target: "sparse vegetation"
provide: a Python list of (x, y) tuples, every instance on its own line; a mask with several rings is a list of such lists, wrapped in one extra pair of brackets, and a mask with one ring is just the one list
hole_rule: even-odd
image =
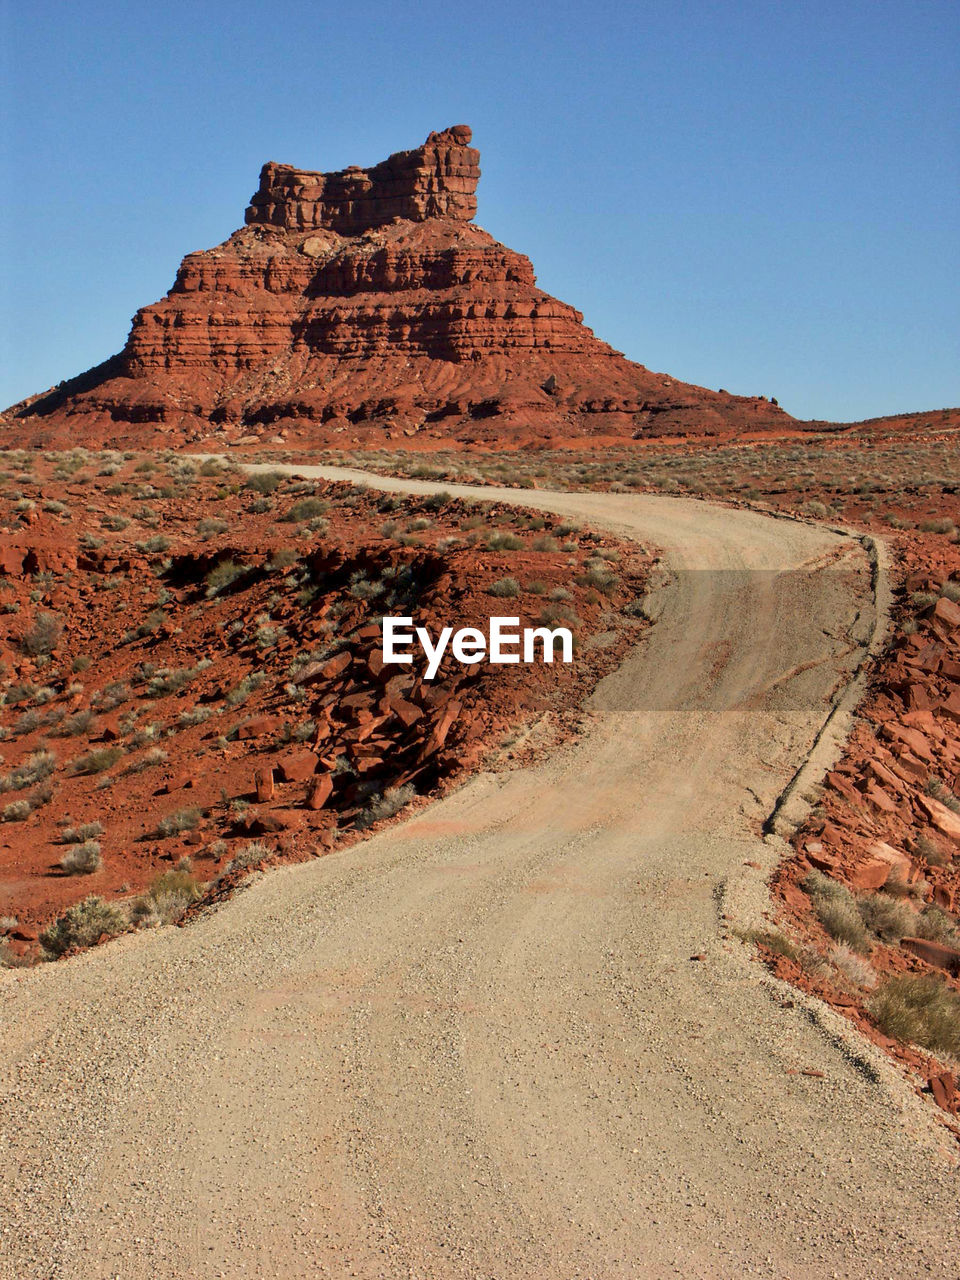
[(110, 768), (118, 762), (124, 755), (123, 747), (116, 745), (106, 747), (97, 748), (76, 759), (72, 763), (72, 768), (75, 773), (90, 775), (98, 774)]
[(286, 522), (299, 523), (318, 517), (324, 516), (330, 509), (330, 504), (324, 499), (313, 497), (308, 497), (299, 500), (292, 505), (283, 518)]
[(855, 898), (845, 886), (817, 871), (813, 871), (804, 879), (803, 888), (810, 895), (811, 901), (818, 918), (832, 938), (847, 945), (860, 954), (870, 953), (871, 945), (871, 936), (863, 921)]
[(92, 895), (68, 909), (54, 924), (40, 934), (41, 945), (52, 957), (60, 956), (72, 949), (92, 946), (102, 938), (115, 936), (127, 929), (127, 916), (120, 906), (108, 903), (100, 896)]
[(61, 832), (61, 839), (63, 843), (71, 844), (80, 843), (98, 838), (104, 834), (104, 828), (98, 820), (75, 827), (71, 826), (65, 827)]
[(199, 809), (191, 807), (179, 810), (160, 819), (156, 828), (156, 835), (160, 838), (167, 838), (193, 829), (198, 825), (201, 815)]
[(260, 495), (270, 496), (283, 484), (285, 477), (283, 473), (276, 471), (267, 471), (265, 472), (256, 472), (247, 476), (245, 482), (247, 488)]
[(51, 655), (59, 644), (63, 629), (63, 622), (51, 612), (41, 612), (37, 616), (33, 625), (24, 635), (21, 641), (21, 648), (25, 654), (35, 657)]
[(206, 574), (205, 579), (206, 594), (207, 598), (213, 598), (227, 590), (231, 586), (250, 572), (249, 567), (228, 558), (221, 561)]
[(939, 1053), (960, 1057), (960, 996), (949, 987), (943, 979), (935, 975), (907, 975), (890, 979), (879, 988), (871, 1003), (871, 1009), (884, 1033), (906, 1043), (912, 1043)]
[(243, 846), (238, 850), (224, 869), (224, 874), (259, 866), (266, 859), (275, 855), (275, 849), (261, 841), (252, 841)]
[(400, 787), (387, 789), (381, 794), (372, 797), (356, 820), (356, 828), (363, 830), (377, 822), (393, 816), (410, 803), (417, 793), (411, 783)]
[(137, 928), (155, 927), (160, 925), (176, 923), (202, 895), (203, 887), (188, 867), (180, 867), (157, 876), (146, 892), (135, 899), (130, 908), (130, 922)]
[(89, 839), (73, 846), (60, 860), (60, 867), (68, 875), (82, 875), (91, 874), (101, 869), (102, 865), (101, 851), (99, 842), (94, 839)]

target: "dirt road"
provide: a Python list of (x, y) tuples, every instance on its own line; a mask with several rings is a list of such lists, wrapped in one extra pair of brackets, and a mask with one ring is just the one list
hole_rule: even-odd
[(605, 525), (660, 546), (676, 576), (660, 594), (661, 617), (644, 642), (595, 694), (590, 732), (538, 768), (476, 780), (411, 821), (336, 856), (266, 876), (196, 925), (130, 937), (66, 963), (0, 977), (2, 1141), (0, 1156), (0, 1275), (13, 1278), (402, 1277), (412, 1280), (621, 1280), (650, 1277), (951, 1277), (959, 1271), (956, 1155), (921, 1103), (867, 1047), (842, 1034), (832, 1015), (780, 988), (726, 931), (721, 915), (762, 909), (762, 874), (744, 863), (770, 864), (777, 851), (753, 833), (810, 746), (872, 627), (869, 576), (860, 545), (819, 529), (674, 498), (522, 492), (508, 498)]

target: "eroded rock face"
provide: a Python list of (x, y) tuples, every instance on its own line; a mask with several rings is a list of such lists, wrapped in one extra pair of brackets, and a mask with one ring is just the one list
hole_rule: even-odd
[(468, 126), (458, 125), (431, 135), (419, 149), (397, 153), (367, 171), (355, 166), (329, 174), (302, 170), (271, 162), (262, 168), (259, 188), (246, 212), (246, 224), (273, 225), (289, 230), (329, 229), (346, 236), (384, 225), (397, 218), (420, 222), (432, 217), (469, 221), (476, 213), (476, 188), (480, 175), (478, 151), (469, 146), (472, 134)]
[(692, 387), (633, 363), (594, 336), (578, 311), (537, 288), (532, 263), (472, 224), (480, 171), (469, 128), (459, 125), (431, 135), (423, 145), (374, 166), (324, 174), (272, 163), (265, 165), (243, 227), (215, 249), (187, 255), (166, 298), (137, 312), (125, 350), (100, 367), (14, 409), (29, 438), (48, 443), (177, 444), (206, 438), (281, 431), (307, 443), (379, 443), (420, 434), (489, 444), (543, 442), (580, 435), (681, 434), (782, 426), (792, 421), (771, 402)]

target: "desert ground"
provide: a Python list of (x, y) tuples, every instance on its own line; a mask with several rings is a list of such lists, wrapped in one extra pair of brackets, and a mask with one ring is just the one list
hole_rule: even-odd
[[(257, 877), (185, 926), (135, 932), (62, 962), (0, 975), (3, 1022), (3, 1276), (162, 1277), (241, 1275), (412, 1277), (910, 1276), (955, 1276), (958, 1261), (956, 1140), (899, 1069), (828, 1007), (770, 975), (749, 941), (776, 916), (765, 879), (789, 849), (762, 828), (781, 805), (838, 757), (869, 658), (887, 627), (884, 579), (862, 541), (816, 524), (676, 497), (444, 488), (552, 513), (658, 548), (664, 571), (649, 593), (654, 624), (591, 697), (586, 732), (533, 765), (504, 774), (484, 771), (413, 817), (331, 856)], [(425, 491), (430, 483), (382, 478), (377, 487)]]

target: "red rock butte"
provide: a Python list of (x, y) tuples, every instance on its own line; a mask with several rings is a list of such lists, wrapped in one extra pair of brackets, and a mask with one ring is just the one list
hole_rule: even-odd
[(739, 397), (686, 384), (638, 365), (595, 337), (578, 311), (537, 288), (532, 263), (473, 224), (480, 160), (468, 126), (456, 125), (374, 166), (324, 173), (266, 163), (241, 228), (214, 249), (187, 254), (165, 299), (138, 311), (123, 351), (90, 371), (13, 407), (5, 421), (8, 443), (148, 445), (266, 440), (317, 445), (439, 439), (492, 446), (546, 443), (586, 436), (696, 435), (785, 428), (793, 419), (763, 397)]

